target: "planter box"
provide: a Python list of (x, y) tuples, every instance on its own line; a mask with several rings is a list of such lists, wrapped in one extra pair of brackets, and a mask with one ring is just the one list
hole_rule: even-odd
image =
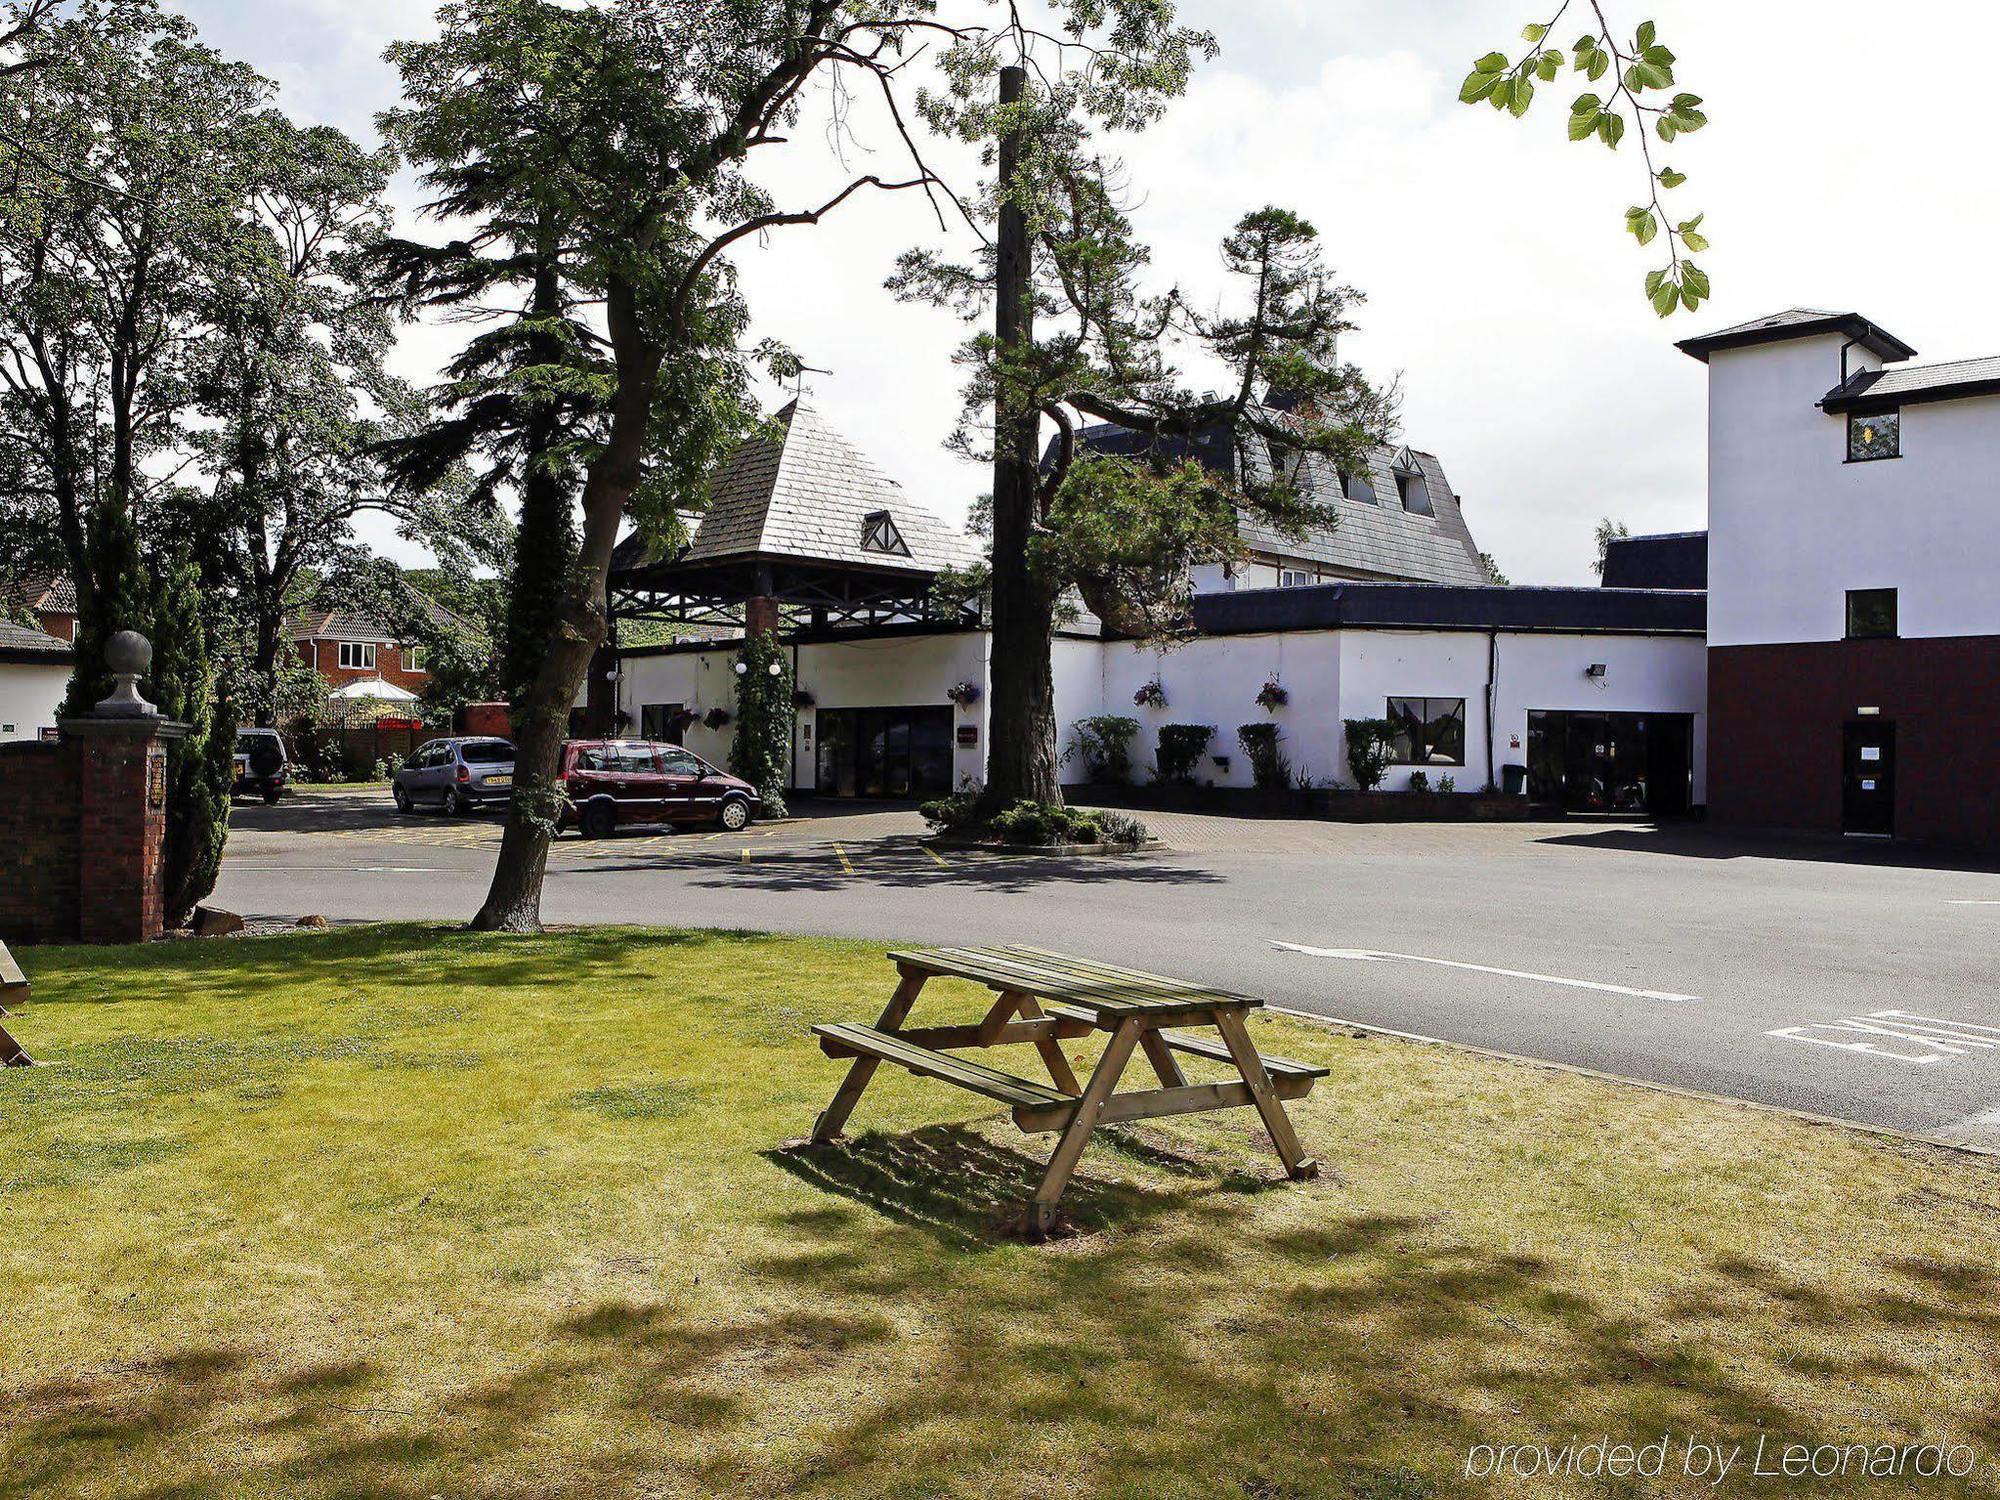
[(1526, 797), (1478, 793), (1418, 793), (1315, 789), (1307, 791), (1203, 786), (1082, 786), (1066, 788), (1066, 799), (1076, 804), (1120, 809), (1199, 812), (1249, 818), (1315, 818), (1356, 822), (1485, 821), (1525, 819), (1530, 811)]

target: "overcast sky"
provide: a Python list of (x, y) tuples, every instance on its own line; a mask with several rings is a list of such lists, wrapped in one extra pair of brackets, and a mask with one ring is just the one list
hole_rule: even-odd
[[(1936, 360), (2000, 351), (2000, 303), (1990, 290), (2000, 196), (1991, 167), (1990, 58), (2000, 54), (2000, 8), (1977, 0), (1911, 0), (1892, 8), (1850, 0), (1612, 0), (1631, 24), (1650, 15), (1680, 59), (1679, 84), (1705, 98), (1711, 126), (1665, 153), (1690, 179), (1672, 197), (1688, 213), (1705, 210), (1715, 302), (1662, 323), (1643, 302), (1641, 281), (1656, 259), (1622, 233), (1622, 209), (1640, 193), (1638, 155), (1564, 140), (1567, 77), (1521, 122), (1455, 100), (1471, 57), (1514, 48), (1529, 13), (1517, 0), (1182, 0), (1185, 18), (1214, 31), (1223, 50), (1162, 124), (1116, 148), (1130, 166), (1137, 220), (1162, 278), (1214, 295), (1217, 241), (1239, 215), (1270, 202), (1297, 208), (1319, 226), (1330, 262), (1369, 298), (1346, 352), (1377, 378), (1403, 377), (1403, 438), (1440, 455), (1474, 535), (1516, 582), (1590, 583), (1591, 526), (1607, 514), (1642, 532), (1704, 525), (1704, 370), (1672, 348), (1673, 339), (1795, 305), (1860, 310)], [(949, 315), (896, 305), (880, 285), (897, 249), (939, 237), (917, 198), (903, 195), (860, 203), (828, 225), (779, 234), (739, 256), (759, 333), (785, 339), (818, 368), (811, 400), (912, 494), (957, 521), (985, 479), (941, 449), (959, 407), (950, 353), (964, 331)], [(382, 46), (427, 28), (425, 0), (180, 0), (211, 43), (279, 80), (288, 110), (374, 141), (373, 115), (397, 96)], [(809, 131), (776, 152), (766, 178), (788, 206), (806, 203), (839, 166)], [(401, 372), (421, 381), (433, 370), (449, 335), (421, 329), (405, 340)]]

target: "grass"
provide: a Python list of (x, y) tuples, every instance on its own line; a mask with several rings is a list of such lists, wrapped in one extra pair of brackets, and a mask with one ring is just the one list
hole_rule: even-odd
[[(1267, 1049), (1327, 1061), (1334, 1073), (1293, 1115), (1328, 1171), (1314, 1184), (1284, 1185), (1248, 1110), (1124, 1129), (1087, 1152), (1070, 1203), (1082, 1233), (1034, 1247), (994, 1229), (1030, 1189), (1043, 1151), (968, 1096), (885, 1069), (854, 1121), (877, 1130), (846, 1147), (789, 1154), (839, 1075), (806, 1040), (810, 1020), (873, 1016), (891, 976), (876, 947), (735, 934), (601, 930), (514, 941), (406, 927), (106, 951), (27, 951), (36, 997), (11, 1029), (52, 1067), (0, 1076), (0, 1496), (1025, 1495), (1244, 1497), (1713, 1493), (1690, 1478), (1484, 1484), (1462, 1477), (1468, 1444), (1593, 1438), (1890, 1442), (1954, 1436), (1979, 1450), (1973, 1476), (1922, 1482), (1923, 1494), (1990, 1493), (2000, 1443), (1999, 1171), (1992, 1162), (1544, 1070), (1261, 1019)], [(931, 1016), (979, 1011), (980, 993), (950, 986)], [(1724, 1486), (1810, 1494), (1811, 1480)]]

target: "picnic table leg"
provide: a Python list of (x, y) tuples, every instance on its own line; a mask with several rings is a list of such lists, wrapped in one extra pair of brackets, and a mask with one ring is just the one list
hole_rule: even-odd
[[(829, 1105), (817, 1118), (810, 1137), (812, 1144), (823, 1144), (839, 1136), (848, 1118), (879, 1066), (879, 1059), (866, 1056), (856, 1057)], [(929, 976), (919, 971), (903, 970), (897, 987), (875, 1024), (879, 1029), (892, 1031), (901, 1028)]]
[[(1081, 1095), (1081, 1087), (1058, 1041), (1054, 1039), (1046, 1039), (1035, 1044), (1056, 1088), (1072, 1096)], [(1018, 1009), (1021, 1016), (1029, 1020), (1044, 1019), (1044, 1013), (1037, 1000), (1029, 995), (1021, 995)]]
[(33, 1066), (33, 1060), (4, 1027), (0, 1027), (0, 1067), (23, 1066)]
[(1122, 1021), (1114, 1031), (1057, 1144), (1028, 1208), (1028, 1226), (1034, 1234), (1045, 1234), (1054, 1224), (1056, 1208), (1105, 1103), (1115, 1088), (1147, 1023), (1135, 1016)]
[(1307, 1157), (1249, 1035), (1242, 1014), (1232, 1010), (1215, 1012), (1215, 1023), (1256, 1105), (1266, 1129), (1292, 1180), (1305, 1180), (1318, 1176), (1318, 1163)]
[(1162, 1086), (1169, 1088), (1184, 1087), (1188, 1081), (1171, 1049), (1162, 1038), (1156, 1028), (1150, 1028), (1141, 1036), (1141, 1045)]

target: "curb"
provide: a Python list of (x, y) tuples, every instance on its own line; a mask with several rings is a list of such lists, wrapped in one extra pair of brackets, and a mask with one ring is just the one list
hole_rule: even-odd
[(1363, 1023), (1277, 1005), (1265, 1005), (1263, 1011), (1331, 1029), (1341, 1029), (1411, 1044), (1433, 1046), (1481, 1057), (1719, 1105), (1771, 1114), (1817, 1125), (1832, 1127), (1889, 1141), (1986, 1158), (2000, 1158), (2000, 1149), (1943, 1139), (1850, 1119), (1613, 1073), (1584, 1065), (1572, 1064)]

